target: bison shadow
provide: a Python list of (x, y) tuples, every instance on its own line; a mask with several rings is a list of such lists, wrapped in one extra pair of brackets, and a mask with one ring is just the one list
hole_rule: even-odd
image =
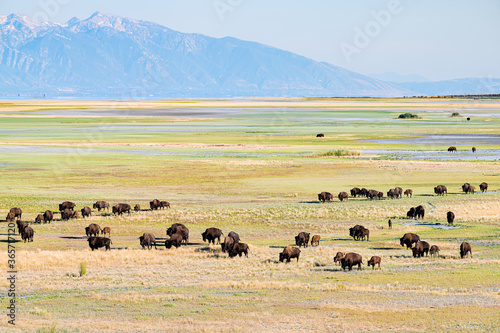
[(315, 200), (316, 201), (301, 201), (298, 203), (311, 204), (324, 204), (323, 202)]
[(205, 252), (218, 253), (222, 252), (221, 248), (210, 248), (209, 246), (206, 246), (202, 247), (195, 249), (195, 252)]
[(395, 247), (374, 247), (369, 249), (378, 250), (397, 250), (401, 248)]
[(59, 238), (66, 239), (82, 239), (86, 240), (89, 238), (86, 236), (59, 236)]

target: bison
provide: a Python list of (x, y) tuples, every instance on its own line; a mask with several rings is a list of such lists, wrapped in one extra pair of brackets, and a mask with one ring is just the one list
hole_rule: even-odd
[(324, 137), (324, 134), (323, 133), (319, 133), (315, 136), (318, 137)]
[(44, 223), (50, 223), (53, 219), (53, 212), (49, 210), (46, 210), (43, 215), (44, 221)]
[(180, 223), (174, 223), (166, 230), (166, 234), (169, 236), (171, 236), (174, 234), (179, 233), (182, 237), (186, 246), (189, 239), (189, 229), (184, 225)]
[(391, 229), (392, 229), (392, 221), (390, 218), (388, 221), (388, 228)]
[(81, 209), (82, 217), (82, 218), (89, 217), (90, 217), (91, 213), (91, 211), (90, 207), (86, 206), (85, 207)]
[(18, 234), (21, 235), (27, 225), (26, 224), (24, 221), (19, 220), (17, 221), (16, 221), (18, 229)]
[(160, 201), (160, 208), (163, 209), (163, 208), (170, 209), (170, 203), (166, 201)]
[(367, 266), (372, 266), (372, 270), (374, 269), (376, 264), (378, 264), (378, 268), (380, 269), (381, 261), (381, 257), (377, 256), (372, 256), (370, 260), (368, 261)]
[(64, 220), (68, 220), (71, 218), (78, 218), (78, 212), (76, 211), (74, 211), (68, 208), (65, 209), (65, 210), (61, 212), (61, 218), (64, 222)]
[(15, 216), (16, 216), (14, 212), (9, 212), (6, 217), (6, 221), (13, 221), (15, 220)]
[(295, 237), (296, 245), (300, 247), (301, 246), (307, 247), (309, 242), (310, 233), (302, 232), (301, 232)]
[(378, 191), (374, 190), (369, 190), (367, 196), (369, 199), (373, 200), (373, 198), (377, 198), (378, 196)]
[(318, 194), (318, 200), (324, 203), (326, 201), (332, 201), (333, 199), (333, 195), (329, 192), (320, 192), (322, 193)]
[(357, 235), (358, 239), (361, 239), (363, 242), (365, 239), (365, 237), (368, 242), (369, 240), (369, 229), (364, 229), (359, 231), (358, 230)]
[(350, 192), (352, 197), (356, 198), (357, 195), (361, 195), (361, 190), (359, 188), (355, 187), (351, 189)]
[(407, 189), (404, 191), (404, 195), (406, 195), (406, 196), (411, 198), (412, 197), (412, 193), (413, 193), (412, 189)]
[(33, 242), (34, 231), (31, 227), (27, 226), (22, 230), (21, 237), (24, 242), (28, 241), (29, 242)]
[(232, 231), (230, 232), (229, 232), (228, 236), (233, 238), (234, 242), (237, 243), (240, 241), (240, 237), (239, 236), (236, 232)]
[(113, 214), (117, 215), (121, 215), (125, 212), (128, 212), (129, 216), (130, 214), (131, 206), (128, 204), (124, 203), (120, 203), (112, 207), (112, 210)]
[(447, 195), (447, 190), (446, 186), (442, 185), (437, 185), (439, 186), (434, 187), (434, 192), (439, 196), (441, 195), (444, 196), (446, 192)]
[(400, 245), (404, 247), (405, 246), (408, 248), (412, 248), (412, 244), (415, 243), (417, 243), (420, 239), (421, 238), (417, 235), (412, 233), (405, 233), (400, 239)]
[(462, 242), (460, 246), (460, 254), (461, 258), (463, 258), (467, 256), (467, 253), (471, 253), (470, 254), (471, 259), (472, 257), (471, 245), (469, 243), (465, 242)]
[(181, 234), (179, 233), (174, 233), (170, 238), (165, 241), (165, 246), (168, 250), (169, 249), (173, 246), (177, 248), (181, 246), (183, 239)]
[(222, 252), (231, 251), (233, 246), (234, 246), (235, 242), (233, 238), (229, 236), (226, 236), (223, 243), (221, 243), (221, 248)]
[(249, 248), (247, 244), (243, 243), (236, 243), (229, 252), (229, 257), (234, 257), (238, 255), (241, 257), (243, 253), (246, 257), (248, 257), (248, 252)]
[(484, 182), (479, 185), (481, 192), (486, 192), (488, 188), (488, 184), (485, 182)]
[(361, 230), (365, 230), (365, 227), (360, 225), (355, 225), (355, 226), (349, 229), (349, 235), (355, 239), (353, 240), (359, 240)]
[(436, 245), (432, 245), (430, 248), (429, 252), (431, 256), (435, 255), (439, 256), (439, 252), (440, 250), (438, 246)]
[(425, 253), (426, 257), (427, 256), (429, 251), (430, 246), (428, 242), (424, 241), (418, 241), (412, 249), (414, 258), (415, 257), (423, 257)]
[(160, 208), (160, 204), (161, 205), (159, 200), (157, 199), (153, 199), (155, 200), (150, 201), (150, 209), (153, 210), (158, 210)]
[(34, 221), (34, 223), (41, 223), (43, 219), (43, 214), (38, 214)]
[(156, 244), (156, 240), (154, 235), (149, 233), (144, 233), (143, 235), (139, 237), (140, 241), (140, 246), (141, 244), (143, 251), (147, 246), (148, 250), (152, 249), (153, 244), (156, 250), (157, 249)]
[(341, 259), (341, 266), (344, 271), (348, 267), (350, 272), (351, 271), (353, 266), (358, 265), (358, 270), (361, 270), (362, 261), (362, 257), (361, 255), (356, 253), (351, 252), (346, 254), (344, 258)]
[(18, 208), (11, 208), (9, 212), (9, 213), (13, 213), (14, 214), (14, 218), (18, 218), (16, 219), (20, 220), (22, 216), (22, 209)]
[(403, 189), (400, 187), (395, 187), (396, 198), (402, 198), (403, 193)]
[(369, 197), (368, 196), (369, 191), (365, 188), (363, 188), (361, 189), (361, 193), (360, 195), (365, 197)]
[(448, 224), (453, 224), (455, 216), (456, 215), (452, 212), (451, 211), (447, 212), (447, 220)]
[(89, 237), (93, 235), (97, 237), (100, 231), (101, 230), (99, 225), (94, 223), (90, 223), (88, 227), (85, 227), (85, 231), (88, 238)]
[(395, 190), (394, 189), (390, 189), (387, 193), (387, 197), (393, 199), (397, 198), (397, 195)]
[(475, 187), (471, 185), (470, 188), (469, 192), (473, 194), (475, 193)]
[(59, 204), (59, 211), (62, 212), (67, 209), (72, 210), (74, 209), (75, 205), (75, 203), (68, 201), (64, 201), (63, 203)]
[(88, 240), (89, 246), (92, 250), (93, 251), (102, 247), (105, 247), (105, 251), (110, 250), (110, 244), (112, 244), (110, 238), (102, 237), (90, 237), (86, 240)]
[(457, 150), (457, 148), (453, 146), (452, 146), (448, 148), (448, 152), (456, 152)]
[(342, 252), (337, 252), (334, 258), (334, 263), (336, 264), (338, 261), (340, 265), (341, 259), (345, 257), (345, 254)]
[(415, 209), (416, 211), (415, 207), (411, 207), (407, 213), (408, 214), (406, 214), (408, 218), (415, 218), (416, 214)]
[(382, 194), (384, 193), (380, 191), (377, 193), (377, 197), (380, 201), (382, 199), (384, 194)]
[(141, 209), (140, 205), (138, 204), (137, 203), (134, 207), (134, 210), (135, 212), (139, 212)]
[(220, 238), (223, 234), (221, 229), (215, 228), (211, 227), (213, 228), (208, 228), (201, 234), (204, 242), (208, 240), (209, 245), (212, 241), (213, 244), (215, 244), (215, 239), (217, 239), (219, 245), (220, 243)]
[(341, 192), (338, 194), (338, 198), (342, 203), (345, 199), (346, 201), (348, 200), (348, 196), (347, 192)]
[(283, 262), (285, 259), (287, 263), (291, 261), (292, 258), (296, 258), (298, 263), (301, 251), (299, 248), (291, 246), (287, 246), (289, 247), (285, 247), (281, 253), (279, 255), (279, 261), (282, 262)]
[(101, 209), (109, 211), (109, 203), (105, 201), (98, 201), (94, 203), (93, 206), (94, 209), (98, 209), (99, 213), (101, 210)]
[(311, 246), (319, 246), (320, 239), (320, 235), (314, 235), (312, 238), (311, 242)]
[(469, 193), (470, 191), (471, 185), (468, 183), (464, 183), (461, 187), (463, 192), (465, 192), (465, 194)]
[(107, 233), (110, 238), (110, 234), (111, 228), (109, 227), (103, 227), (105, 228), (101, 229), (101, 234), (105, 236)]
[(422, 218), (423, 219), (425, 215), (425, 208), (421, 205), (420, 205), (415, 208), (415, 215), (417, 218), (418, 219)]

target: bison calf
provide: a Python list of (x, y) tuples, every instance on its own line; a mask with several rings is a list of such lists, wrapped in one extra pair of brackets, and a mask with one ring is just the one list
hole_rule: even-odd
[(105, 236), (107, 233), (110, 238), (110, 233), (111, 229), (110, 227), (103, 227), (105, 228), (101, 229), (101, 234), (103, 234)]
[(311, 242), (311, 246), (319, 246), (320, 236), (321, 235), (314, 235), (312, 238)]
[(429, 252), (431, 256), (437, 255), (438, 256), (439, 256), (439, 252), (440, 250), (438, 246), (436, 245), (432, 245), (430, 248)]
[(345, 257), (345, 254), (342, 252), (337, 252), (337, 253), (334, 258), (334, 263), (336, 264), (338, 261), (340, 265), (341, 259)]
[(368, 261), (367, 266), (372, 266), (372, 270), (374, 269), (376, 264), (378, 264), (378, 268), (380, 269), (381, 261), (381, 257), (377, 256), (372, 256), (370, 260)]

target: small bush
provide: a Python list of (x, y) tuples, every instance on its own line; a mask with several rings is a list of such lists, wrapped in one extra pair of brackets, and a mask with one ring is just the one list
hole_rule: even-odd
[(338, 149), (336, 150), (332, 150), (318, 156), (338, 156), (336, 157), (345, 156), (359, 156), (362, 154), (358, 151), (351, 151), (342, 149)]
[(82, 262), (81, 264), (80, 262), (80, 277), (84, 276), (85, 275), (87, 271), (87, 267), (86, 263)]
[(458, 117), (461, 115), (457, 112), (453, 112), (451, 116), (452, 117)]
[(398, 117), (398, 119), (419, 119), (420, 117), (414, 114), (407, 112), (408, 113), (400, 114)]

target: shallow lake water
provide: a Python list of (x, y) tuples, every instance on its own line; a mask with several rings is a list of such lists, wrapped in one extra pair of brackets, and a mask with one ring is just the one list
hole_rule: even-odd
[(362, 154), (377, 155), (387, 159), (400, 160), (412, 160), (435, 161), (500, 161), (500, 149), (498, 150), (489, 150), (477, 151), (476, 153), (472, 153), (472, 151), (461, 151), (450, 153), (446, 151), (414, 150), (361, 150)]

